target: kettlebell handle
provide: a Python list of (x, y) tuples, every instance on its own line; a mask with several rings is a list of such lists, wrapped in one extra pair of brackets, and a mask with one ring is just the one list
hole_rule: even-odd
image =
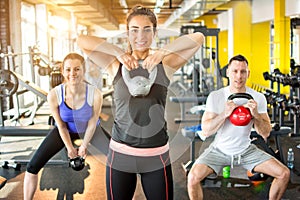
[(142, 67), (142, 64), (144, 60), (140, 59), (139, 58), (138, 63), (139, 67)]
[(233, 93), (235, 94), (231, 94), (228, 98), (228, 100), (232, 100), (236, 98), (241, 98), (248, 99), (249, 100), (254, 98), (249, 94), (247, 93)]

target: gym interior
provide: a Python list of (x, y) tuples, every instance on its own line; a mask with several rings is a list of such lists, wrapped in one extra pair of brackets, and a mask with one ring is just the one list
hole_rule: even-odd
[[(154, 10), (158, 19), (158, 35), (153, 48), (158, 48), (187, 33), (202, 32), (206, 41), (193, 58), (188, 61), (186, 65), (175, 73), (170, 85), (166, 110), (174, 183), (174, 196), (176, 200), (188, 200), (187, 187), (187, 173), (200, 152), (208, 146), (212, 138), (201, 138), (201, 117), (205, 108), (205, 102), (209, 93), (227, 85), (226, 69), (229, 58), (237, 54), (243, 54), (248, 60), (251, 73), (246, 86), (264, 94), (268, 103), (268, 110), (273, 128), (267, 141), (263, 143), (255, 133), (251, 134), (254, 143), (275, 154), (282, 163), (287, 164), (287, 152), (289, 148), (293, 149), (295, 157), (289, 185), (282, 199), (296, 199), (300, 198), (300, 89), (300, 0), (145, 0), (139, 1), (121, 0), (0, 0), (0, 76), (0, 113), (0, 175), (7, 180), (0, 192), (0, 199), (16, 200), (23, 198), (23, 181), (26, 165), (43, 139), (53, 127), (47, 99), (48, 91), (63, 81), (60, 69), (61, 60), (69, 52), (82, 53), (76, 44), (76, 39), (79, 34), (100, 36), (125, 49), (127, 44), (125, 19), (128, 10), (136, 4), (141, 4)], [(83, 170), (77, 172), (71, 168), (65, 151), (60, 151), (41, 171), (35, 199), (106, 199), (105, 180), (105, 164), (106, 156), (89, 154)], [(251, 180), (244, 169), (234, 168), (226, 179), (221, 173), (216, 179), (207, 179), (201, 183), (206, 199), (267, 199), (272, 179), (268, 177), (262, 180)], [(104, 102), (100, 118), (102, 127), (110, 132), (113, 122), (113, 107), (112, 102), (113, 94), (112, 81), (108, 75), (87, 58), (86, 80), (95, 85), (103, 92)], [(134, 196), (136, 200), (146, 199), (139, 182)]]

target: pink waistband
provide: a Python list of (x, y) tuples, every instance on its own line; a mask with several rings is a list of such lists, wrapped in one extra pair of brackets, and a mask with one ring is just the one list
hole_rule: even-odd
[(160, 147), (150, 148), (141, 148), (131, 147), (125, 144), (122, 144), (111, 139), (110, 142), (110, 149), (123, 154), (137, 156), (145, 156), (143, 157), (150, 156), (155, 156), (160, 155), (168, 151), (169, 149), (169, 143), (168, 143), (165, 145)]

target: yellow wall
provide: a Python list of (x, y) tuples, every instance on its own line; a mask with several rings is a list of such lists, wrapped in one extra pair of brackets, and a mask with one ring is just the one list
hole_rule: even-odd
[(290, 48), (290, 19), (287, 17), (285, 17), (285, 0), (277, 0), (275, 1), (274, 2), (274, 52), (274, 58), (275, 68), (279, 68), (281, 72), (288, 73), (290, 72), (289, 67), (285, 67), (290, 65), (290, 56), (289, 52)]
[(204, 20), (205, 24), (204, 25), (208, 27), (206, 28), (217, 28), (217, 24), (213, 23), (215, 22), (213, 21), (217, 19), (217, 16), (215, 15), (205, 15), (203, 16), (198, 19), (203, 20)]
[(219, 34), (219, 59), (220, 67), (222, 68), (226, 65), (227, 65), (229, 60), (228, 55), (228, 31), (221, 31)]
[(250, 59), (251, 53), (251, 21), (252, 17), (251, 2), (249, 1), (236, 1), (229, 3), (233, 9), (233, 55), (241, 54), (245, 56), (248, 60), (250, 63), (251, 61), (251, 57)]
[[(274, 3), (274, 61), (275, 65), (274, 68), (279, 68), (282, 73), (287, 74), (289, 73), (290, 69), (290, 20), (289, 18), (285, 16), (285, 0), (275, 0)], [(280, 88), (280, 93), (284, 93), (288, 94), (289, 92), (289, 86), (284, 87), (281, 83)]]
[[(267, 72), (271, 73), (271, 58), (270, 45), (271, 41), (270, 30), (270, 21), (260, 23), (252, 24), (252, 13), (251, 0), (246, 1), (232, 1), (222, 6), (228, 8), (232, 8), (233, 18), (233, 55), (242, 54), (248, 59), (251, 72), (247, 85), (251, 86), (253, 83), (267, 87), (270, 87), (270, 81), (265, 81), (263, 77), (263, 72)], [(275, 33), (274, 44), (275, 48), (273, 52), (275, 64), (275, 67), (279, 68), (284, 73), (289, 73), (289, 60), (290, 45), (289, 30), (289, 18), (284, 16), (284, 4), (285, 0), (276, 0), (274, 3), (274, 13), (275, 17), (274, 21), (275, 27)], [(221, 68), (226, 65), (229, 59), (228, 54), (228, 31), (221, 31), (219, 34), (219, 61)], [(206, 26), (214, 28), (216, 27), (212, 20), (217, 16), (210, 15), (206, 17), (202, 16), (201, 18), (204, 22)], [(286, 86), (281, 92), (286, 92), (288, 88)]]
[(270, 62), (270, 22), (264, 22), (260, 23), (252, 24), (251, 35), (252, 33), (251, 44), (251, 62), (249, 63), (250, 73), (250, 77), (248, 83), (254, 83), (267, 87), (271, 86), (269, 81), (265, 81), (263, 77), (263, 72), (269, 72)]
[[(232, 1), (221, 6), (224, 8), (232, 8), (233, 18), (233, 55), (242, 54), (248, 59), (251, 72), (247, 85), (251, 86), (253, 83), (267, 87), (270, 87), (270, 81), (265, 81), (263, 77), (263, 72), (267, 72), (271, 73), (271, 57), (270, 46), (271, 42), (270, 29), (270, 21), (252, 24), (252, 13), (251, 0), (245, 1)], [(281, 72), (286, 73), (290, 71), (289, 61), (290, 57), (289, 55), (290, 49), (290, 37), (289, 33), (290, 27), (290, 19), (284, 16), (285, 8), (285, 0), (276, 0), (274, 3), (274, 24), (275, 26), (274, 49), (273, 53), (274, 57), (275, 68), (279, 68)], [(219, 34), (219, 61), (221, 68), (225, 66), (230, 58), (228, 56), (228, 31), (221, 31)], [(211, 15), (199, 17), (199, 20), (203, 20), (205, 25), (209, 28), (217, 28), (217, 26), (214, 22), (214, 19), (217, 19), (217, 16)], [(285, 87), (280, 91), (282, 92), (287, 93), (289, 88)]]

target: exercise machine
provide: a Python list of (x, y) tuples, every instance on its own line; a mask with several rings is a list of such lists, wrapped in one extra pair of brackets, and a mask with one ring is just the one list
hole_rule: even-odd
[[(196, 106), (200, 104), (204, 104), (209, 93), (212, 91), (223, 87), (222, 77), (221, 77), (219, 61), (218, 56), (218, 39), (219, 29), (212, 29), (205, 26), (186, 26), (181, 26), (181, 35), (197, 32), (201, 32), (206, 38), (206, 44), (202, 48), (200, 53), (195, 55), (189, 62), (193, 67), (192, 76), (192, 80), (191, 89), (185, 89), (185, 91), (191, 91), (192, 95), (186, 95), (189, 93), (185, 92), (179, 96), (171, 96), (170, 101), (175, 103), (179, 103), (181, 108), (180, 117), (175, 119), (175, 123), (190, 122), (199, 122), (201, 117), (199, 115), (198, 119), (186, 119), (186, 104), (195, 104), (192, 106)], [(181, 81), (182, 88), (187, 87)], [(212, 43), (214, 38), (215, 45)], [(209, 74), (208, 69), (210, 72)]]
[[(4, 69), (0, 70), (0, 74), (1, 78), (0, 83), (0, 142), (2, 137), (38, 137), (36, 136), (42, 137), (46, 136), (54, 127), (53, 125), (48, 125), (40, 124), (24, 126), (6, 126), (3, 114), (4, 114), (3, 110), (2, 101), (4, 97), (10, 99), (19, 92), (19, 93), (23, 93), (27, 91), (31, 91), (40, 98), (42, 99), (42, 103), (46, 101), (47, 93), (38, 86), (31, 82), (26, 80), (19, 74), (15, 72), (10, 71), (8, 66), (8, 69)], [(19, 166), (18, 164), (28, 163), (28, 160), (15, 160), (1, 160), (2, 166), (6, 167), (13, 166)], [(67, 164), (67, 157), (66, 152), (63, 152), (61, 160), (52, 160), (48, 163), (55, 164)], [(12, 53), (7, 54), (1, 54), (1, 57), (9, 57), (16, 56)], [(27, 89), (24, 91), (18, 91), (20, 84)], [(12, 65), (13, 59), (9, 59), (12, 61), (8, 63)], [(15, 169), (19, 169), (19, 167), (14, 167)]]

